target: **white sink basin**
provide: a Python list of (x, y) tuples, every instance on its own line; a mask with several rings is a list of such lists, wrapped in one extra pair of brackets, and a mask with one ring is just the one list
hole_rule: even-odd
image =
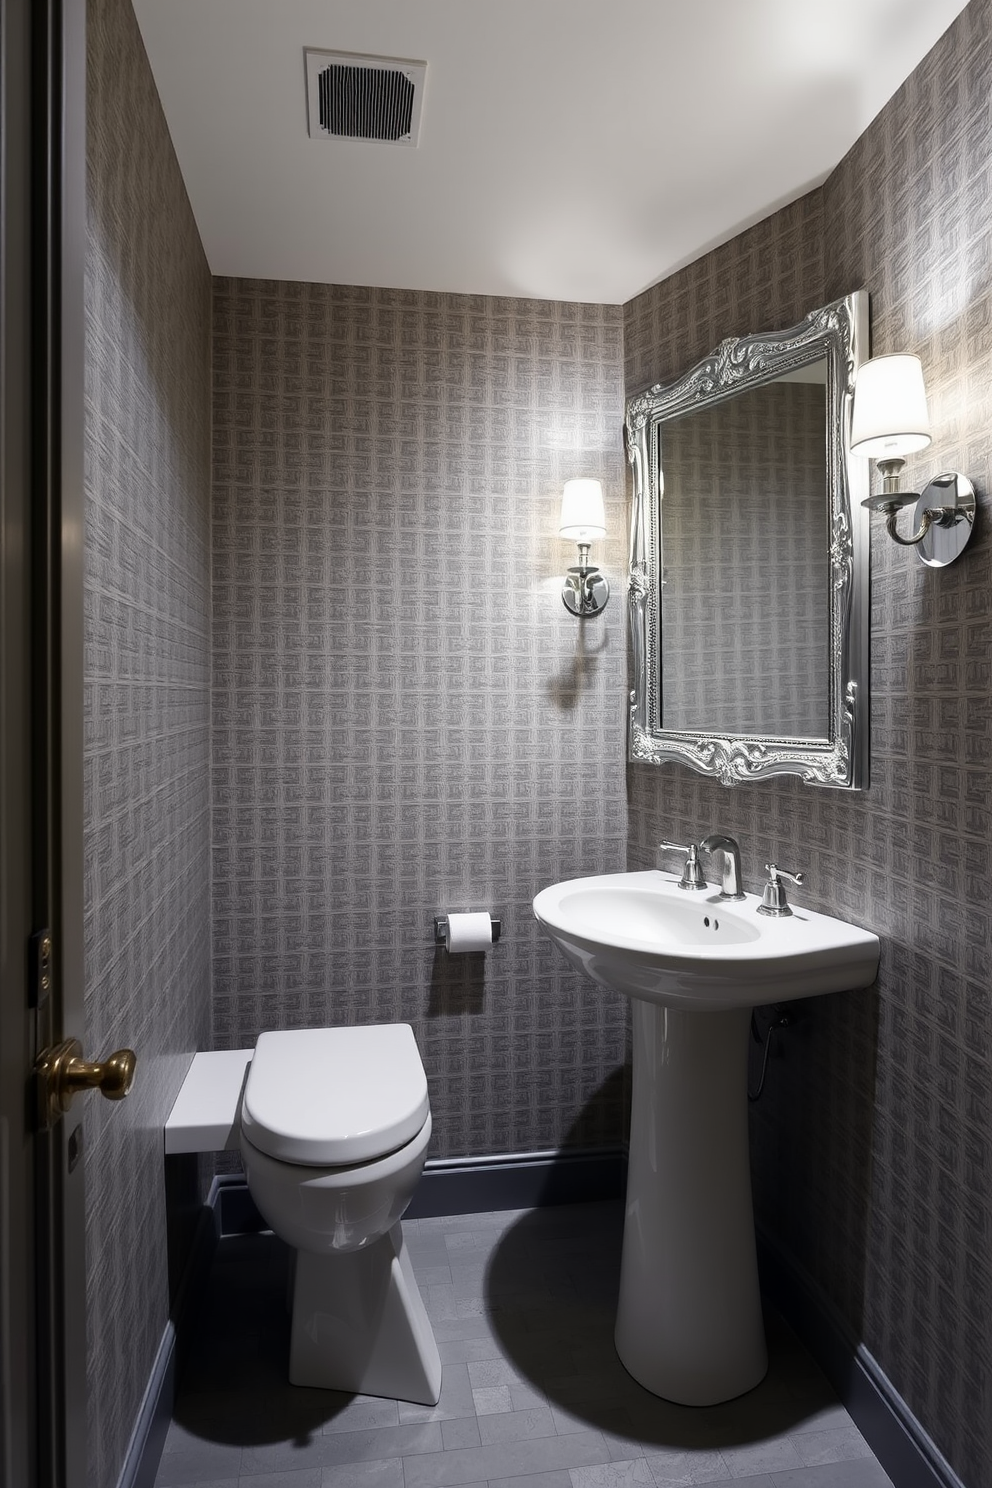
[(752, 1006), (869, 986), (878, 971), (879, 941), (874, 934), (795, 905), (791, 917), (761, 916), (757, 896), (723, 901), (717, 889), (683, 891), (673, 875), (650, 871), (573, 880), (547, 888), (533, 900), (536, 917), (571, 963), (602, 985), (631, 997), (633, 1066), (631, 1126), (623, 1254), (615, 1338), (618, 1354), (631, 1375), (656, 1395), (692, 1406), (710, 1406), (753, 1389), (768, 1368), (755, 1250), (748, 1149), (747, 1054)]
[(714, 1012), (869, 986), (877, 973), (880, 942), (875, 934), (794, 904), (792, 916), (778, 917), (759, 914), (760, 897), (749, 893), (744, 900), (722, 900), (716, 886), (705, 892), (682, 890), (674, 874), (646, 871), (578, 879), (554, 885), (537, 894), (533, 906), (536, 917), (572, 963), (602, 985), (631, 996), (677, 1008)]

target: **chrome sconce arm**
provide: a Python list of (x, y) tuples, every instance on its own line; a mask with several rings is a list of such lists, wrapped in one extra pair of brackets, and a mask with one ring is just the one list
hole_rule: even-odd
[[(922, 494), (902, 491), (898, 485), (906, 454), (926, 448), (932, 440), (920, 359), (909, 354), (874, 357), (862, 365), (856, 381), (851, 436), (851, 452), (877, 461), (883, 480), (883, 490), (861, 502), (864, 508), (884, 514), (889, 537), (901, 547), (915, 547), (921, 562), (932, 567), (944, 567), (958, 557), (972, 536), (976, 507), (974, 489), (970, 479), (956, 471), (942, 474), (929, 483)], [(901, 507), (916, 503), (913, 535), (903, 536), (896, 526)]]
[[(967, 477), (957, 472), (947, 472), (937, 477), (927, 485), (922, 494), (901, 491), (898, 486), (899, 475), (905, 463), (900, 457), (877, 461), (883, 476), (883, 491), (861, 502), (867, 509), (885, 514), (888, 536), (902, 547), (920, 547), (920, 559), (929, 566), (945, 566), (963, 550), (971, 536), (976, 510), (974, 487)], [(914, 503), (918, 506), (915, 515), (915, 530), (911, 536), (902, 536), (897, 529), (898, 514), (902, 508)]]
[(581, 618), (597, 615), (605, 608), (610, 592), (608, 582), (597, 567), (587, 564), (590, 544), (580, 542), (578, 546), (579, 560), (578, 565), (569, 567), (562, 592), (564, 606), (574, 615)]
[(579, 618), (587, 618), (600, 614), (609, 600), (609, 584), (598, 568), (587, 563), (591, 542), (606, 535), (605, 512), (601, 482), (585, 478), (566, 481), (562, 499), (559, 535), (577, 542), (579, 563), (569, 568), (562, 592), (563, 603), (570, 613)]

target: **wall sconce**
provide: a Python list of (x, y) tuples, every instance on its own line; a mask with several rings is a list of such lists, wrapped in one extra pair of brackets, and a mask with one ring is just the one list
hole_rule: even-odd
[(560, 536), (574, 541), (578, 544), (579, 564), (569, 568), (562, 592), (563, 602), (570, 613), (581, 618), (597, 615), (605, 608), (609, 597), (609, 584), (597, 567), (587, 565), (590, 543), (606, 535), (604, 499), (600, 480), (582, 478), (566, 481), (563, 492), (559, 532)]
[[(856, 377), (850, 446), (853, 453), (876, 461), (883, 476), (883, 491), (862, 501), (864, 508), (885, 513), (888, 535), (901, 546), (915, 546), (920, 560), (929, 566), (942, 567), (953, 561), (963, 550), (971, 536), (975, 515), (974, 487), (967, 477), (956, 472), (943, 473), (928, 484), (922, 494), (899, 490), (899, 477), (907, 455), (925, 448), (932, 442), (922, 368), (919, 357), (901, 354), (875, 357), (861, 365)], [(896, 527), (899, 509), (916, 502), (914, 535), (902, 537)]]

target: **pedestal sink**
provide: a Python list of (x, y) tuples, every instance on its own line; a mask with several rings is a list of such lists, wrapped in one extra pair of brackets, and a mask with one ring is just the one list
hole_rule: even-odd
[(626, 1368), (649, 1391), (680, 1404), (711, 1405), (740, 1395), (760, 1382), (767, 1367), (757, 1272), (749, 1167), (746, 1098), (748, 1029), (753, 1006), (869, 986), (877, 973), (880, 943), (874, 934), (798, 906), (784, 918), (758, 915), (759, 897), (725, 901), (717, 890), (683, 891), (673, 875), (650, 871), (571, 880), (543, 890), (534, 900), (534, 914), (571, 963), (603, 986), (633, 999), (633, 1089), (628, 1183), (615, 1345)]

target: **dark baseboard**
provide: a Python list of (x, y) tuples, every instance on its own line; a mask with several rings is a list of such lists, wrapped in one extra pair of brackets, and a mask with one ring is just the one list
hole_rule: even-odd
[(625, 1152), (620, 1149), (530, 1154), (428, 1163), (407, 1214), (410, 1219), (514, 1209), (523, 1209), (622, 1198), (625, 1192), (627, 1160)]
[[(405, 1217), (410, 1219), (538, 1207), (623, 1198), (626, 1180), (626, 1155), (620, 1148), (570, 1153), (545, 1153), (446, 1160), (428, 1163)], [(223, 1236), (258, 1232), (268, 1227), (250, 1197), (243, 1174), (230, 1174), (215, 1180), (219, 1205), (219, 1233)]]
[(896, 1488), (964, 1488), (963, 1484), (865, 1346), (852, 1338), (847, 1327), (809, 1273), (790, 1254), (758, 1230), (758, 1246), (762, 1293), (776, 1306), (815, 1359)]
[(176, 1382), (175, 1328), (171, 1320), (163, 1333), (116, 1488), (153, 1488), (174, 1406)]
[(213, 1186), (198, 1219), (170, 1317), (163, 1333), (116, 1488), (153, 1488), (174, 1407), (177, 1381), (185, 1355), (190, 1333), (189, 1320), (196, 1315), (208, 1283), (211, 1265), (218, 1238), (215, 1189)]
[(248, 1190), (245, 1176), (241, 1173), (219, 1175), (214, 1181), (214, 1208), (218, 1237), (223, 1238), (244, 1234), (259, 1233), (269, 1229), (268, 1225), (259, 1212)]

